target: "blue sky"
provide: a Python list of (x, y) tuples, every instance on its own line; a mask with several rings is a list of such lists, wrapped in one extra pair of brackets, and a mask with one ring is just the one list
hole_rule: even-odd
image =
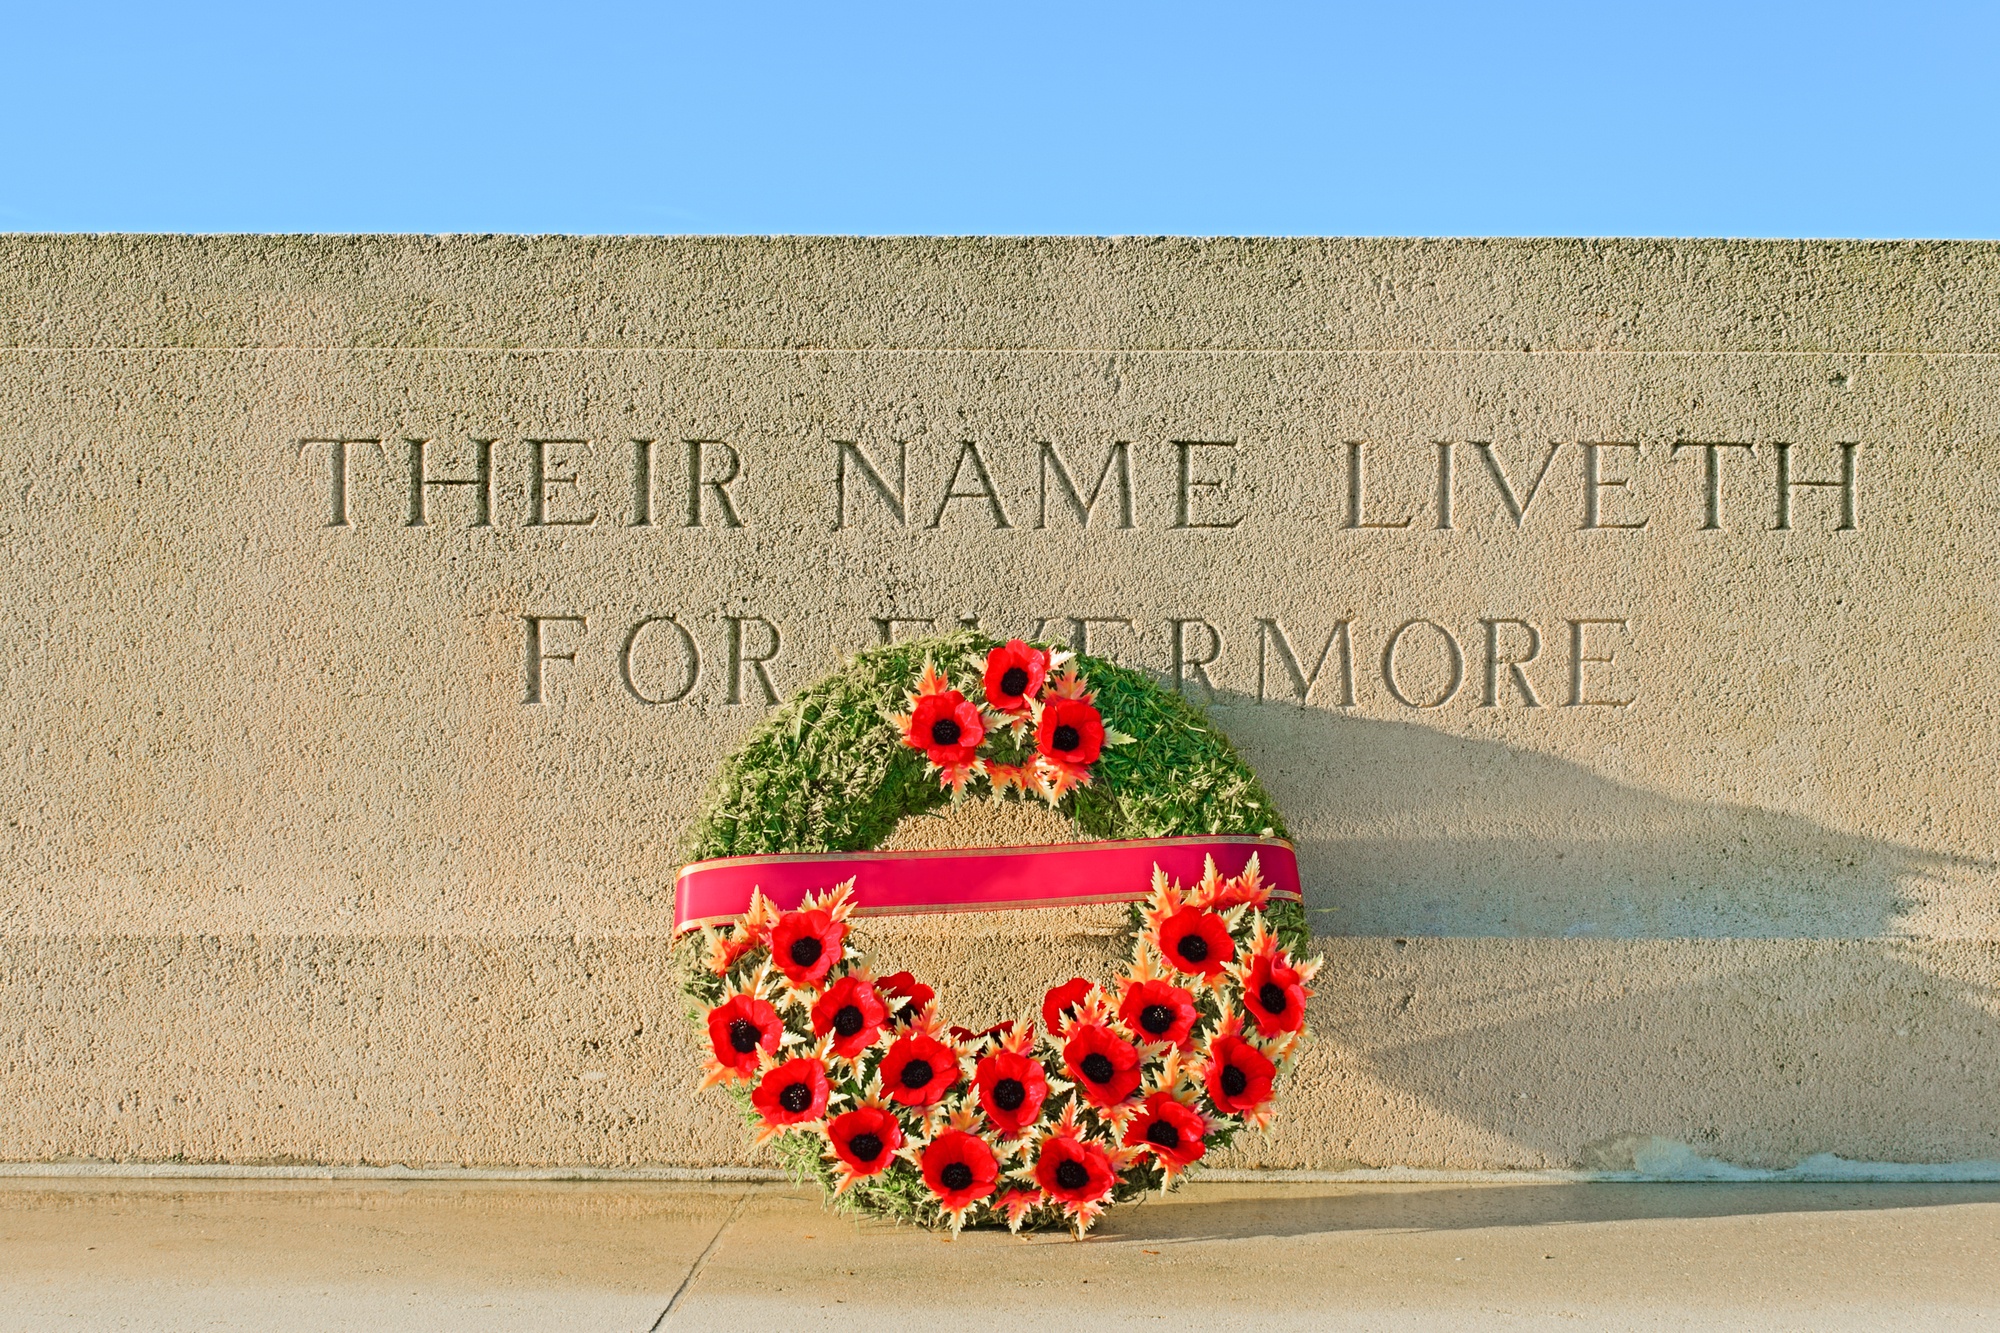
[(2000, 5), (1013, 5), (437, 4), (91, 5), (0, 0), (0, 230), (1366, 234), (1583, 234), (2000, 237)]

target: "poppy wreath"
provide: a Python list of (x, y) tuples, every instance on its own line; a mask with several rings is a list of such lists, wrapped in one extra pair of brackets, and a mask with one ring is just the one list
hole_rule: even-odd
[(936, 991), (907, 972), (879, 973), (851, 923), (871, 911), (968, 910), (869, 905), (865, 872), (819, 886), (783, 908), (759, 886), (730, 914), (695, 916), (690, 885), (708, 866), (766, 875), (843, 864), (825, 854), (871, 852), (903, 818), (976, 795), (1051, 803), (1088, 835), (1143, 850), (1159, 840), (1217, 837), (1291, 859), (1283, 823), (1261, 785), (1212, 722), (1179, 695), (1110, 662), (968, 631), (866, 651), (774, 711), (721, 770), (696, 826), (676, 905), (681, 972), (707, 1047), (702, 1087), (725, 1086), (793, 1177), (817, 1181), (840, 1207), (934, 1227), (1071, 1228), (1080, 1238), (1108, 1206), (1172, 1188), (1205, 1157), (1273, 1119), (1277, 1089), (1298, 1059), (1315, 960), (1297, 890), (1274, 887), (1255, 851), (1230, 875), (1206, 857), (1199, 874), (1177, 879), (1157, 865), (1111, 899), (1133, 902), (1131, 963), (1108, 985), (1077, 977), (1048, 991), (1038, 1011), (976, 1031), (946, 1022)]

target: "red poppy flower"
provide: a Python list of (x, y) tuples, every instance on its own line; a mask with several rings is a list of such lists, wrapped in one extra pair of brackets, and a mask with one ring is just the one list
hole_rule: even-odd
[(1053, 1135), (1043, 1140), (1034, 1170), (1035, 1180), (1047, 1196), (1068, 1205), (1077, 1206), (1098, 1203), (1109, 1196), (1116, 1182), (1116, 1173), (1105, 1150), (1097, 1144), (1068, 1135)]
[(893, 1010), (896, 1022), (906, 1021), (922, 1011), (935, 997), (933, 988), (916, 981), (910, 971), (902, 971), (875, 979), (875, 990)]
[(1013, 1137), (1036, 1122), (1049, 1092), (1045, 1071), (1039, 1061), (1010, 1050), (998, 1050), (984, 1057), (976, 1065), (975, 1082), (979, 1104), (989, 1121), (1006, 1136)]
[(1105, 731), (1099, 712), (1093, 704), (1074, 698), (1053, 698), (1044, 705), (1036, 735), (1037, 751), (1042, 758), (1064, 769), (1081, 770), (1095, 762), (1102, 752)]
[(883, 1088), (892, 1099), (912, 1107), (926, 1107), (937, 1103), (959, 1078), (961, 1072), (957, 1054), (943, 1042), (921, 1032), (912, 1032), (899, 1037), (892, 1043), (879, 1068)]
[(1226, 924), (1218, 914), (1195, 907), (1185, 907), (1175, 912), (1159, 925), (1158, 938), (1160, 950), (1172, 966), (1185, 973), (1198, 974), (1211, 979), (1219, 975), (1235, 955), (1235, 946)]
[(833, 1035), (832, 1051), (843, 1058), (852, 1059), (872, 1045), (880, 1034), (887, 1012), (873, 986), (852, 974), (836, 980), (811, 1007), (811, 1023), (815, 1036)]
[(1132, 1119), (1123, 1140), (1127, 1147), (1152, 1154), (1171, 1171), (1184, 1168), (1204, 1155), (1207, 1126), (1201, 1115), (1166, 1092), (1155, 1092), (1146, 1098), (1143, 1110)]
[(1073, 978), (1047, 991), (1041, 1010), (1045, 1029), (1053, 1035), (1063, 1035), (1066, 1030), (1066, 1021), (1075, 1007), (1093, 988), (1093, 982), (1082, 978)]
[(819, 909), (784, 913), (772, 929), (771, 956), (794, 987), (817, 987), (843, 955), (842, 943), (847, 929), (844, 922), (834, 920), (829, 912)]
[(1028, 711), (1030, 702), (1043, 686), (1049, 666), (1049, 654), (1015, 638), (989, 652), (984, 677), (984, 690), (988, 705), (1005, 714), (1018, 715)]
[(1141, 1080), (1141, 1054), (1135, 1046), (1101, 1024), (1086, 1024), (1075, 1027), (1070, 1034), (1063, 1053), (1066, 1067), (1087, 1102), (1102, 1109), (1122, 1104), (1137, 1088)]
[(1129, 986), (1120, 1005), (1120, 1017), (1127, 1027), (1144, 1041), (1169, 1043), (1186, 1050), (1199, 1016), (1190, 993), (1184, 989), (1158, 980), (1148, 980)]
[(756, 1071), (761, 1052), (775, 1052), (783, 1035), (782, 1024), (773, 1006), (753, 995), (737, 994), (709, 1011), (706, 1021), (714, 1056), (718, 1065), (730, 1068), (738, 1078), (747, 1078)]
[(761, 1114), (767, 1127), (775, 1128), (816, 1120), (824, 1113), (831, 1089), (821, 1062), (813, 1057), (799, 1057), (776, 1066), (766, 1073), (752, 1092), (752, 1103)]
[(1209, 1048), (1210, 1061), (1205, 1082), (1210, 1101), (1219, 1111), (1234, 1115), (1252, 1115), (1270, 1101), (1276, 1069), (1272, 1061), (1253, 1045), (1235, 1036), (1224, 1035), (1214, 1039)]
[(918, 696), (905, 735), (906, 744), (924, 751), (930, 762), (942, 769), (960, 768), (972, 763), (985, 736), (985, 726), (979, 709), (954, 690)]
[(936, 1136), (919, 1154), (919, 1164), (925, 1183), (938, 1198), (941, 1206), (946, 1212), (957, 1212), (992, 1194), (998, 1179), (998, 1161), (990, 1146), (976, 1135), (961, 1130), (947, 1129)]
[(1245, 1008), (1260, 1032), (1267, 1037), (1298, 1031), (1304, 1026), (1306, 1001), (1310, 993), (1304, 988), (1300, 975), (1282, 952), (1260, 952), (1252, 956), (1250, 969), (1243, 988), (1243, 1001)]
[(899, 1121), (893, 1113), (878, 1106), (861, 1106), (833, 1118), (826, 1129), (837, 1158), (847, 1166), (854, 1178), (877, 1174), (888, 1166), (903, 1143), (903, 1132)]

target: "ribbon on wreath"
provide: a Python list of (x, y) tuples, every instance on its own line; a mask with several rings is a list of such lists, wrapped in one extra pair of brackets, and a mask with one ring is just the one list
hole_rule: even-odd
[(1240, 875), (1254, 855), (1273, 899), (1302, 901), (1295, 850), (1288, 841), (1271, 837), (1201, 836), (1010, 847), (912, 851), (782, 854), (718, 858), (686, 865), (676, 881), (674, 932), (722, 924), (745, 914), (757, 889), (781, 910), (796, 910), (807, 895), (852, 879), (856, 916), (989, 911), (1142, 901), (1150, 894), (1155, 867), (1183, 885), (1201, 880), (1210, 859), (1223, 877)]

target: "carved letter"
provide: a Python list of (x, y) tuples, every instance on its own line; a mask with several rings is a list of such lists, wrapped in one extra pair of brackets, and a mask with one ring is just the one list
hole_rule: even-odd
[[(722, 527), (744, 527), (726, 486), (740, 479), (740, 459), (733, 447), (721, 440), (689, 439), (683, 442), (687, 445), (688, 470), (686, 527), (695, 528), (704, 527), (703, 490), (711, 491), (721, 509)], [(726, 467), (719, 476), (709, 477), (704, 476), (704, 446), (718, 446), (726, 456)]]
[(1643, 448), (1638, 442), (1605, 442), (1584, 442), (1584, 492), (1585, 510), (1582, 530), (1625, 529), (1644, 529), (1649, 522), (1644, 517), (1635, 522), (1602, 522), (1601, 517), (1601, 492), (1605, 489), (1627, 487), (1631, 479), (1605, 479), (1601, 477), (1600, 451), (1605, 448), (1632, 448), (1637, 459)]
[[(1382, 677), (1387, 690), (1398, 702), (1415, 709), (1435, 709), (1450, 701), (1460, 689), (1463, 679), (1463, 654), (1458, 643), (1448, 630), (1435, 622), (1424, 619), (1413, 619), (1404, 623), (1393, 632), (1385, 647), (1382, 659)], [(1406, 632), (1417, 625), (1429, 626), (1440, 634), (1450, 670), (1450, 681), (1436, 699), (1426, 703), (1420, 703), (1406, 696), (1397, 678), (1395, 666), (1396, 653)]]
[(836, 530), (847, 527), (848, 462), (852, 460), (864, 479), (900, 525), (905, 523), (905, 492), (907, 480), (907, 442), (898, 441), (898, 482), (893, 492), (868, 457), (854, 442), (836, 441)]
[[(1179, 469), (1175, 529), (1231, 529), (1241, 523), (1243, 515), (1226, 521), (1196, 521), (1192, 515), (1196, 493), (1202, 491), (1222, 491), (1234, 480), (1236, 443), (1232, 441), (1193, 441), (1177, 440), (1171, 442), (1178, 452)], [(1231, 451), (1229, 475), (1223, 478), (1198, 479), (1194, 477), (1195, 450), (1222, 449)]]
[[(548, 473), (547, 446), (578, 446), (585, 449), (589, 447), (588, 441), (580, 439), (530, 439), (525, 441), (528, 448), (529, 466), (528, 510), (526, 526), (588, 526), (595, 523), (595, 510), (581, 517), (549, 518), (546, 513), (546, 492), (549, 485), (578, 485), (578, 477), (573, 461), (568, 475)], [(558, 459), (556, 465), (561, 468), (564, 460)]]
[(348, 446), (359, 444), (380, 447), (380, 438), (312, 438), (299, 440), (298, 445), (302, 460), (308, 447), (325, 444), (329, 450), (330, 483), (329, 487), (330, 517), (325, 527), (350, 527), (348, 503), (349, 467)]
[[(1541, 708), (1540, 700), (1522, 668), (1537, 659), (1541, 646), (1541, 638), (1537, 629), (1524, 619), (1481, 619), (1485, 628), (1486, 654), (1484, 689), (1481, 707), (1498, 707), (1498, 680), (1500, 667), (1505, 666), (1517, 690), (1529, 708)], [(1498, 643), (1499, 629), (1503, 625), (1518, 627), (1527, 632), (1528, 643), (1525, 655), (1517, 657), (1501, 657)]]
[[(885, 645), (892, 643), (900, 627), (905, 624), (923, 626), (930, 629), (935, 629), (936, 617), (907, 617), (879, 616), (872, 618), (877, 630), (879, 643)], [(976, 623), (968, 627), (977, 628)]]
[(1777, 496), (1776, 519), (1773, 530), (1790, 530), (1792, 493), (1795, 488), (1837, 488), (1841, 494), (1841, 519), (1834, 531), (1850, 531), (1856, 528), (1855, 484), (1857, 443), (1842, 442), (1838, 446), (1841, 451), (1841, 478), (1836, 481), (1797, 481), (1792, 478), (1789, 454), (1792, 446), (1784, 443), (1774, 443), (1777, 459)]
[[(1561, 446), (1560, 442), (1551, 443), (1539, 469), (1530, 483), (1524, 496), (1518, 496), (1491, 444), (1484, 442), (1474, 442), (1496, 487), (1506, 510), (1518, 529), (1522, 526), (1525, 514), (1534, 501)], [(1595, 477), (1595, 461), (1586, 461), (1591, 477)], [(1587, 499), (1591, 515), (1595, 515), (1595, 499)], [(1609, 482), (1605, 485), (1624, 485), (1624, 482)]]
[(1040, 442), (1040, 484), (1037, 529), (1046, 528), (1050, 473), (1052, 469), (1059, 489), (1081, 526), (1088, 527), (1108, 478), (1112, 477), (1115, 466), (1119, 493), (1117, 528), (1131, 529), (1134, 525), (1128, 441), (1114, 441), (1087, 501), (1080, 493), (1061, 457), (1051, 442)]
[(1363, 442), (1351, 441), (1347, 443), (1349, 492), (1347, 520), (1344, 526), (1349, 529), (1407, 529), (1413, 523), (1413, 516), (1390, 522), (1373, 522), (1364, 520), (1364, 479)]
[[(641, 704), (656, 705), (675, 703), (685, 699), (694, 689), (699, 679), (700, 667), (699, 650), (691, 634), (670, 615), (648, 616), (634, 624), (625, 637), (618, 656), (618, 666), (622, 682), (629, 695)], [(633, 679), (632, 657), (643, 631), (654, 624), (663, 624), (671, 628), (678, 639), (683, 660), (683, 681), (677, 692), (657, 697), (649, 697), (640, 690)]]
[(428, 440), (409, 439), (409, 514), (406, 527), (427, 526), (427, 492), (430, 487), (474, 487), (475, 507), (471, 527), (490, 527), (493, 492), (491, 457), (493, 439), (474, 439), (476, 476), (469, 478), (431, 478), (426, 471), (426, 455)]
[(547, 624), (573, 624), (587, 632), (586, 617), (579, 615), (523, 616), (526, 628), (525, 637), (526, 676), (524, 705), (539, 705), (544, 703), (544, 662), (558, 660), (574, 663), (577, 651), (573, 647), (567, 651), (549, 651), (545, 645), (543, 626)]
[(653, 523), (652, 466), (654, 440), (633, 438), (631, 442), (634, 448), (632, 475), (632, 517), (628, 527), (650, 527)]
[[(1132, 628), (1133, 620), (1123, 617), (1068, 617), (1071, 627), (1070, 641), (1074, 652), (1078, 654), (1089, 654), (1093, 652), (1090, 639), (1092, 625), (1112, 625)], [(1037, 640), (1044, 639), (1048, 622), (1046, 618), (1039, 622), (1030, 637)], [(1115, 661), (1116, 653), (1107, 651), (1101, 654)]]
[(1734, 442), (1686, 442), (1673, 444), (1669, 457), (1677, 457), (1683, 448), (1699, 448), (1705, 452), (1705, 516), (1699, 530), (1722, 530), (1721, 519), (1722, 515), (1720, 449), (1744, 449), (1755, 455), (1755, 444)]
[(1455, 457), (1455, 445), (1451, 442), (1438, 442), (1437, 493), (1438, 530), (1454, 530), (1453, 517)]
[[(775, 625), (759, 616), (728, 616), (729, 681), (726, 703), (739, 704), (743, 702), (743, 667), (749, 666), (763, 694), (766, 704), (777, 704), (779, 696), (765, 664), (775, 658), (781, 648), (781, 637)], [(744, 640), (744, 626), (753, 624), (763, 627), (768, 641), (761, 655), (746, 652)]]
[(1586, 664), (1596, 663), (1610, 664), (1615, 656), (1615, 649), (1601, 656), (1585, 654), (1585, 637), (1587, 628), (1597, 626), (1614, 626), (1629, 634), (1628, 622), (1623, 618), (1569, 619), (1571, 652), (1570, 691), (1566, 707), (1589, 706), (1626, 707), (1634, 703), (1632, 699), (1617, 700), (1585, 697), (1584, 671)]
[[(1223, 640), (1218, 630), (1207, 621), (1198, 619), (1174, 619), (1170, 622), (1172, 629), (1172, 658), (1171, 683), (1176, 692), (1185, 694), (1188, 683), (1199, 682), (1210, 699), (1214, 696), (1215, 686), (1206, 669), (1218, 660), (1223, 650)], [(1187, 629), (1198, 625), (1207, 636), (1206, 653), (1202, 656), (1191, 656), (1187, 639)]]
[(1310, 674), (1306, 674), (1281, 624), (1274, 618), (1259, 618), (1260, 636), (1257, 696), (1259, 703), (1267, 701), (1268, 653), (1273, 647), (1289, 678), (1298, 703), (1306, 704), (1333, 647), (1338, 643), (1340, 692), (1338, 707), (1353, 707), (1355, 702), (1350, 622), (1342, 619), (1333, 626)]
[[(974, 442), (965, 441), (962, 446), (945, 493), (929, 527), (938, 528), (949, 505), (955, 499), (983, 499), (988, 503), (995, 529), (1007, 529), (1011, 527), (992, 482), (982, 455)], [(963, 492), (957, 490), (957, 484), (969, 460), (976, 475), (979, 489)]]

